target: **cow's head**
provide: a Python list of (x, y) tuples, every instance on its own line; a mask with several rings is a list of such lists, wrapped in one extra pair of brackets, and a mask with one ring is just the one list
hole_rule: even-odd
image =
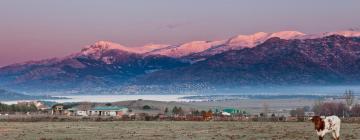
[(325, 123), (323, 119), (319, 116), (313, 116), (311, 120), (314, 124), (315, 126), (315, 130), (319, 131), (324, 130), (325, 126)]

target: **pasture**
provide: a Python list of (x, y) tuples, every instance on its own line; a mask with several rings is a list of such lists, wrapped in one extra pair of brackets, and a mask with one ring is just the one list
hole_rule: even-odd
[[(182, 140), (194, 139), (199, 140), (222, 139), (264, 140), (295, 140), (317, 140), (317, 137), (314, 131), (314, 125), (310, 122), (200, 122), (178, 121), (153, 121), (149, 122), (139, 121), (119, 121), (115, 122), (0, 122), (0, 140), (24, 140), (22, 139), (30, 140), (74, 140), (123, 139), (129, 140), (136, 139), (152, 140), (163, 139), (177, 139)], [(352, 123), (343, 123), (341, 130), (341, 139), (352, 140), (356, 140), (360, 139), (360, 124)], [(330, 134), (324, 138), (327, 139), (331, 139)]]

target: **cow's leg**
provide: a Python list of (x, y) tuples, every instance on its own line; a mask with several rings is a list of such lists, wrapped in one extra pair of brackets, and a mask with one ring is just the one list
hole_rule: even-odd
[(335, 131), (336, 139), (334, 140), (340, 140), (340, 128), (338, 126)]
[(323, 140), (323, 136), (319, 136), (319, 140)]
[(334, 140), (337, 140), (338, 138), (335, 131), (332, 131), (332, 135)]

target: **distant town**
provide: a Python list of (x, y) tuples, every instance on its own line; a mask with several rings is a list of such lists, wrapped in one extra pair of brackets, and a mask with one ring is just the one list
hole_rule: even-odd
[[(10, 105), (4, 104), (0, 104), (0, 120), (5, 121), (82, 121), (101, 121), (118, 120), (133, 121), (137, 120), (154, 121), (176, 120), (191, 121), (269, 121), (305, 121), (310, 117), (317, 115), (337, 115), (343, 118), (360, 117), (360, 105), (357, 101), (357, 96), (354, 95), (352, 91), (347, 91), (341, 96), (327, 96), (312, 99), (312, 106), (308, 105), (301, 106), (294, 108), (277, 108), (277, 104), (269, 102), (259, 103), (260, 99), (251, 100), (259, 105), (254, 110), (239, 103), (248, 104), (243, 100), (231, 96), (233, 100), (226, 99), (224, 95), (219, 99), (217, 95), (206, 100), (189, 102), (172, 102), (144, 100), (140, 99), (136, 100), (102, 103), (86, 102), (79, 102), (59, 103), (47, 101), (20, 101), (15, 104)], [(262, 96), (268, 101), (275, 100), (273, 101), (289, 100), (291, 103), (291, 99), (281, 96), (271, 98)], [(215, 106), (214, 104), (220, 104), (224, 102), (238, 104), (238, 106)], [(199, 99), (201, 96), (192, 96), (193, 99)], [(301, 99), (299, 95), (295, 100)], [(306, 101), (303, 96), (303, 101)]]

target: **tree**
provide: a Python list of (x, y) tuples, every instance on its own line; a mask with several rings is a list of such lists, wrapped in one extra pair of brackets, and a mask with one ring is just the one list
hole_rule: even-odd
[(354, 95), (353, 91), (349, 90), (347, 90), (346, 92), (345, 90), (344, 96), (346, 103), (347, 107), (351, 110), (352, 104), (353, 106), (355, 96)]
[(148, 105), (144, 105), (143, 108), (144, 110), (148, 110), (152, 108)]
[(14, 104), (10, 105), (2, 104), (0, 102), (0, 112), (33, 112), (37, 111), (37, 106), (36, 108), (35, 104), (26, 105), (20, 104)]
[(311, 111), (310, 110), (311, 107), (309, 106), (304, 106), (303, 108), (305, 112)]
[(200, 116), (201, 115), (199, 111), (199, 110), (192, 108), (191, 110), (191, 114), (194, 116)]
[(264, 103), (263, 106), (263, 117), (267, 117), (269, 111), (269, 107), (267, 103)]
[(315, 114), (318, 115), (319, 115), (323, 114), (322, 105), (323, 105), (323, 101), (319, 99), (320, 100), (316, 100), (312, 109)]
[(179, 106), (177, 114), (184, 115), (184, 112), (182, 108), (180, 107)]
[(164, 113), (164, 114), (168, 114), (169, 111), (167, 107), (166, 106)]
[(193, 115), (198, 116), (200, 115), (200, 112), (197, 110), (196, 109), (193, 113)]
[(360, 117), (360, 104), (356, 104), (356, 106), (355, 104), (351, 110), (351, 116), (354, 117)]
[(178, 109), (176, 105), (174, 108), (173, 106), (172, 112), (173, 114), (177, 114), (178, 113)]
[(202, 110), (201, 113), (201, 114), (203, 117), (206, 113), (206, 111)]
[(242, 111), (242, 115), (248, 115), (246, 111)]
[(345, 104), (344, 103), (328, 102), (323, 102), (315, 104), (313, 109), (316, 114), (319, 115), (328, 116), (332, 115), (343, 116), (347, 115), (349, 111)]
[(290, 113), (291, 116), (294, 117), (301, 117), (305, 116), (305, 112), (304, 108), (296, 108), (295, 110), (291, 110)]

